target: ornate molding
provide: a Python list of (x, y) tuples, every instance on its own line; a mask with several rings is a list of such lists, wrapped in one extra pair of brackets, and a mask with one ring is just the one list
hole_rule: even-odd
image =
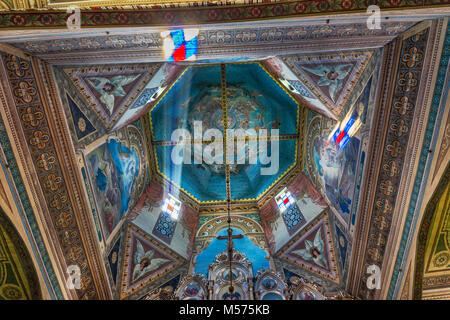
[[(371, 222), (364, 241), (365, 251), (353, 251), (354, 258), (360, 266), (358, 287), (352, 288), (358, 296), (368, 299), (381, 298), (383, 294), (379, 291), (369, 290), (366, 286), (366, 280), (368, 276), (365, 269), (370, 265), (375, 264), (381, 268), (382, 283), (389, 277), (390, 267), (387, 260), (393, 253), (397, 240), (395, 233), (399, 220), (403, 219), (401, 209), (408, 183), (414, 171), (414, 164), (416, 160), (418, 145), (424, 130), (423, 126), (426, 109), (430, 107), (427, 101), (434, 72), (427, 73), (422, 71), (434, 65), (436, 53), (429, 44), (434, 44), (437, 21), (433, 22), (424, 22), (407, 32), (398, 41), (400, 45), (396, 60), (395, 81), (387, 85), (392, 88), (392, 98), (387, 99), (392, 110), (387, 110), (388, 117), (385, 122), (383, 148), (380, 152), (379, 172), (373, 183), (375, 193), (369, 203), (370, 207)], [(397, 166), (395, 171), (388, 169), (393, 165)], [(419, 135), (419, 139), (409, 139), (411, 137)], [(399, 131), (400, 125), (403, 129)]]
[[(77, 179), (75, 172), (76, 165), (68, 160), (75, 159), (68, 134), (64, 137), (64, 132), (68, 132), (62, 108), (58, 109), (54, 96), (47, 90), (52, 87), (48, 79), (50, 70), (44, 68), (40, 61), (34, 57), (31, 62), (6, 54), (2, 54), (3, 86), (11, 90), (5, 94), (9, 96), (6, 111), (13, 115), (13, 122), (8, 125), (21, 134), (18, 139), (13, 136), (16, 143), (16, 148), (28, 148), (25, 155), (18, 158), (22, 166), (30, 170), (31, 175), (26, 178), (28, 191), (34, 200), (36, 210), (35, 214), (41, 219), (40, 230), (42, 234), (50, 237), (45, 246), (52, 252), (53, 260), (58, 271), (56, 273), (67, 297), (76, 298), (108, 298), (107, 293), (99, 288), (98, 278), (100, 273), (96, 268), (94, 276), (92, 270), (98, 266), (92, 264), (93, 254), (89, 239), (80, 226), (89, 226), (91, 222), (80, 217), (80, 191), (76, 191)], [(66, 288), (66, 267), (76, 263), (82, 271), (82, 286), (80, 290), (73, 291)], [(67, 186), (68, 181), (74, 182), (75, 186), (73, 191)], [(36, 76), (38, 72), (44, 77)]]
[[(30, 224), (35, 228), (33, 236), (42, 241), (40, 251), (41, 257), (43, 258), (50, 277), (54, 273), (52, 284), (54, 292), (59, 299), (71, 297), (74, 298), (74, 292), (70, 292), (65, 286), (65, 280), (63, 277), (65, 274), (66, 265), (62, 257), (61, 248), (57, 245), (58, 241), (55, 233), (52, 229), (52, 224), (42, 191), (37, 183), (38, 179), (36, 169), (29, 159), (31, 159), (31, 155), (30, 151), (27, 147), (27, 141), (20, 123), (20, 120), (7, 75), (7, 72), (3, 64), (3, 54), (0, 66), (1, 74), (0, 79), (1, 83), (0, 90), (0, 100), (3, 107), (0, 110), (5, 123), (5, 128), (9, 138), (14, 158), (17, 163), (16, 173), (22, 177), (23, 181), (23, 189), (29, 197), (21, 197), (23, 207), (29, 204), (33, 211), (33, 214), (27, 212), (27, 218)], [(26, 60), (28, 67), (30, 62)]]
[[(291, 1), (282, 2), (252, 3), (233, 2), (227, 5), (221, 2), (204, 2), (200, 5), (186, 6), (171, 5), (168, 7), (154, 4), (135, 6), (122, 6), (115, 1), (110, 2), (109, 7), (95, 7), (82, 9), (84, 14), (81, 21), (81, 27), (118, 27), (126, 25), (133, 26), (199, 25), (203, 24), (243, 22), (258, 20), (266, 20), (323, 15), (346, 15), (350, 13), (366, 15), (366, 11), (371, 3), (353, 0), (349, 1), (342, 0), (334, 1), (308, 0)], [(17, 10), (0, 12), (0, 22), (4, 28), (17, 29), (51, 27), (56, 28), (65, 26), (65, 20), (68, 15), (65, 10), (42, 10), (28, 11)], [(448, 0), (436, 0), (432, 2), (428, 0), (426, 4), (421, 1), (395, 3), (387, 2), (377, 3), (383, 11), (397, 9), (407, 10), (411, 13), (433, 11), (440, 13), (447, 12)], [(99, 4), (107, 5), (104, 1)]]
[[(439, 143), (442, 139), (442, 130), (439, 130), (445, 122), (445, 116), (448, 112), (445, 107), (446, 104), (445, 97), (442, 90), (448, 86), (448, 61), (450, 53), (448, 47), (450, 30), (447, 26), (447, 33), (445, 41), (442, 45), (442, 54), (427, 124), (425, 136), (420, 155), (420, 163), (419, 163), (409, 206), (405, 224), (408, 227), (403, 230), (402, 237), (399, 248), (387, 298), (394, 299), (398, 296), (400, 287), (404, 276), (404, 266), (408, 263), (415, 263), (416, 255), (414, 249), (416, 245), (417, 236), (419, 231), (417, 227), (425, 209), (425, 205), (432, 195), (432, 191), (436, 188), (439, 179), (430, 179), (434, 171), (439, 169), (439, 178), (444, 173), (445, 165), (438, 168), (436, 155), (439, 147)], [(450, 101), (450, 96), (446, 102)], [(445, 28), (446, 22), (443, 23)], [(448, 155), (450, 159), (450, 152)]]
[(360, 282), (361, 273), (363, 269), (363, 262), (361, 258), (365, 253), (367, 244), (366, 241), (371, 220), (371, 212), (369, 208), (375, 196), (376, 192), (375, 188), (372, 188), (379, 171), (381, 159), (381, 153), (380, 151), (384, 144), (384, 138), (390, 102), (392, 95), (394, 77), (396, 73), (396, 62), (399, 56), (399, 41), (397, 40), (383, 47), (382, 64), (378, 81), (379, 85), (376, 95), (375, 106), (372, 119), (369, 144), (364, 171), (356, 217), (356, 225), (353, 242), (353, 246), (347, 284), (347, 290), (352, 294), (356, 296), (358, 291), (357, 287)]
[[(371, 30), (367, 29), (365, 20), (348, 23), (315, 23), (310, 25), (281, 22), (277, 27), (268, 26), (261, 22), (253, 23), (249, 25), (241, 24), (232, 29), (228, 27), (211, 25), (211, 27), (201, 29), (198, 38), (198, 50), (197, 59), (244, 57), (253, 59), (271, 56), (275, 52), (283, 52), (283, 54), (294, 54), (321, 51), (329, 51), (330, 47), (338, 47), (342, 49), (372, 48), (379, 47), (384, 45), (409, 28), (413, 26), (416, 21), (392, 21), (383, 23), (380, 30)], [(163, 61), (162, 50), (162, 41), (158, 30), (154, 31), (141, 31), (131, 34), (125, 32), (97, 33), (87, 36), (80, 32), (67, 36), (61, 33), (44, 37), (29, 36), (11, 40), (4, 39), (4, 43), (28, 54), (34, 55), (53, 64), (66, 64), (69, 58), (72, 63), (108, 63), (122, 59), (131, 62), (150, 62)]]
[(396, 260), (391, 257), (396, 257), (401, 243), (402, 235), (402, 231), (405, 227), (406, 219), (408, 215), (408, 205), (413, 193), (415, 177), (419, 173), (418, 169), (422, 146), (425, 137), (428, 117), (430, 113), (432, 98), (437, 76), (443, 41), (445, 37), (445, 30), (446, 24), (443, 19), (439, 19), (430, 24), (430, 32), (425, 56), (423, 69), (428, 71), (423, 73), (419, 83), (420, 87), (418, 93), (413, 121), (410, 128), (410, 138), (407, 145), (405, 161), (401, 179), (398, 189), (398, 193), (395, 204), (389, 242), (386, 248), (385, 257), (383, 262), (384, 272), (382, 275), (382, 289), (379, 298), (386, 298), (389, 288), (392, 275), (394, 271), (400, 271), (394, 269)]
[(105, 267), (101, 255), (89, 202), (85, 189), (83, 179), (78, 164), (66, 117), (64, 111), (61, 100), (58, 94), (58, 90), (55, 85), (56, 80), (51, 69), (51, 66), (37, 58), (32, 58), (32, 62), (33, 66), (36, 70), (40, 70), (41, 77), (37, 77), (38, 82), (39, 92), (43, 93), (47, 93), (43, 99), (43, 104), (48, 116), (49, 124), (52, 135), (55, 141), (55, 145), (60, 161), (65, 164), (62, 168), (65, 180), (70, 182), (72, 186), (68, 189), (75, 215), (78, 220), (78, 226), (84, 226), (80, 228), (80, 232), (87, 255), (87, 259), (92, 269), (92, 273), (98, 292), (100, 299), (108, 299), (111, 295), (111, 290), (107, 280)]

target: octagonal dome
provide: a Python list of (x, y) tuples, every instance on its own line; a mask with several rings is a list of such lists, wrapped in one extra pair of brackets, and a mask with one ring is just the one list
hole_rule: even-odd
[[(150, 113), (153, 151), (158, 173), (199, 202), (226, 202), (228, 192), (231, 201), (257, 200), (278, 180), (296, 165), (300, 113), (298, 104), (259, 62), (243, 63), (189, 66), (154, 107)], [(254, 129), (256, 133), (261, 134), (261, 129), (267, 129), (268, 135), (273, 134), (272, 138), (267, 139), (267, 156), (259, 152), (256, 163), (249, 161), (250, 144), (247, 140), (246, 148), (241, 148), (235, 143), (233, 163), (226, 165), (222, 154), (222, 164), (218, 163), (207, 164), (207, 161), (175, 164), (171, 156), (176, 143), (171, 134), (177, 129), (186, 129), (195, 144), (199, 141), (194, 129), (194, 122), (201, 123), (201, 130), (203, 134), (209, 129), (217, 129), (223, 136), (225, 120), (227, 129)], [(271, 153), (275, 146), (272, 140), (275, 136), (279, 139), (279, 152)], [(212, 140), (202, 139), (200, 146), (204, 150)], [(273, 164), (273, 174), (262, 174), (262, 168), (270, 168)], [(264, 139), (257, 139), (258, 150), (264, 145)], [(246, 157), (244, 164), (237, 164), (237, 158)], [(224, 139), (221, 148), (225, 150)], [(191, 145), (192, 155), (193, 160), (194, 149)], [(277, 133), (270, 130), (278, 129)], [(278, 164), (273, 163), (278, 160)]]

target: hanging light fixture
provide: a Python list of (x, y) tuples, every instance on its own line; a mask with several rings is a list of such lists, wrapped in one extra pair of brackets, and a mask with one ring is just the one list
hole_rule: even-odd
[(228, 225), (228, 231), (227, 229), (228, 235), (228, 239), (229, 243), (228, 248), (229, 268), (230, 282), (229, 291), (230, 295), (232, 295), (234, 291), (233, 281), (232, 264), (232, 257), (233, 253), (232, 238), (231, 219), (230, 204), (230, 200), (228, 197), (227, 201), (227, 205), (228, 221), (227, 219)]

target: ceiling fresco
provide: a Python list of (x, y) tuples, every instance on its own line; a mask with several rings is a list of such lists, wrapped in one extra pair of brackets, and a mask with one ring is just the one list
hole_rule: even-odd
[[(121, 299), (156, 298), (169, 293), (170, 282), (192, 261), (194, 274), (208, 276), (208, 267), (226, 248), (226, 241), (215, 238), (226, 233), (226, 217), (199, 214), (197, 205), (223, 206), (228, 196), (236, 206), (239, 202), (254, 203), (253, 212), (232, 216), (233, 233), (243, 235), (242, 239), (232, 240), (236, 250), (245, 255), (252, 264), (254, 276), (260, 271), (270, 269), (273, 263), (270, 253), (287, 267), (308, 278), (334, 288), (346, 279), (351, 247), (348, 229), (362, 165), (363, 138), (357, 133), (342, 151), (327, 144), (327, 138), (332, 128), (349, 112), (366, 124), (370, 118), (369, 110), (376, 82), (368, 73), (374, 69), (366, 65), (372, 54), (356, 52), (337, 55), (342, 60), (334, 61), (331, 55), (320, 55), (302, 64), (289, 64), (304, 58), (298, 56), (274, 57), (264, 61), (202, 61), (197, 64), (144, 64), (54, 67), (55, 74), (61, 82), (60, 91), (75, 145), (81, 150), (80, 163), (109, 280), (116, 297)], [(278, 129), (273, 134), (279, 144), (279, 162), (274, 174), (263, 175), (261, 169), (271, 167), (264, 160), (271, 159), (273, 142), (264, 136), (248, 138), (249, 148), (241, 148), (236, 137), (234, 149), (224, 148), (224, 129), (253, 129), (260, 135), (262, 129)], [(273, 199), (283, 178), (295, 169), (299, 171), (284, 183), (295, 198), (295, 204), (281, 214)], [(194, 143), (182, 145), (182, 156), (191, 146), (191, 163), (174, 164), (172, 154), (177, 147), (178, 137), (172, 135), (176, 129), (186, 129)], [(190, 201), (182, 204), (179, 220), (172, 220), (163, 210), (162, 205), (167, 193)], [(227, 173), (226, 165), (210, 161), (225, 155), (204, 152), (215, 140), (234, 160)], [(265, 155), (260, 153), (256, 163), (249, 163), (251, 142), (266, 142), (269, 152)], [(192, 150), (200, 150), (209, 161), (195, 163)], [(270, 202), (259, 210), (255, 204), (267, 195)], [(208, 135), (208, 129), (217, 129), (221, 136)], [(332, 219), (334, 214), (340, 215), (340, 219)], [(202, 138), (204, 143), (195, 145)]]
[(134, 125), (129, 125), (104, 141), (94, 149), (86, 154), (86, 162), (90, 180), (101, 226), (105, 240), (106, 240), (122, 219), (130, 212), (147, 183), (148, 175), (148, 167), (143, 139), (140, 129)]
[[(208, 277), (208, 267), (226, 247), (226, 241), (215, 238), (226, 233), (226, 218), (222, 215), (199, 214), (199, 207), (207, 205), (211, 212), (224, 205), (229, 196), (234, 205), (252, 203), (251, 213), (247, 206), (231, 218), (234, 232), (244, 237), (233, 241), (237, 251), (242, 252), (252, 263), (254, 273), (272, 268), (273, 262), (271, 254), (291, 269), (300, 270), (313, 279), (322, 279), (329, 287), (338, 286), (346, 276), (351, 248), (348, 227), (363, 165), (361, 158), (364, 140), (358, 131), (342, 151), (328, 144), (328, 136), (332, 128), (349, 113), (367, 125), (370, 119), (369, 111), (376, 82), (370, 75), (375, 66), (367, 64), (373, 53), (356, 51), (347, 53), (312, 55), (309, 60), (302, 56), (273, 57), (263, 61), (210, 60), (197, 63), (171, 64), (167, 63), (77, 66), (60, 66), (54, 67), (74, 143), (81, 152), (80, 163), (109, 280), (117, 298), (126, 299), (156, 297), (166, 293), (163, 289), (192, 258), (194, 272)], [(254, 129), (257, 135), (267, 129), (270, 136), (250, 136), (248, 147), (240, 147), (241, 140), (234, 138), (234, 149), (224, 143), (223, 136), (230, 133), (224, 129)], [(174, 164), (172, 155), (176, 150), (179, 137), (172, 134), (178, 129), (185, 129), (193, 139), (181, 145), (182, 155), (191, 153), (191, 163)], [(179, 220), (172, 220), (163, 210), (162, 204), (168, 192), (183, 200)], [(281, 214), (274, 200), (276, 192), (285, 185), (295, 198), (295, 204)], [(225, 158), (223, 154), (207, 154), (215, 140), (235, 162), (227, 167), (211, 160)], [(275, 137), (279, 147), (279, 160), (274, 174), (264, 175), (262, 169), (269, 169)], [(269, 151), (265, 154), (260, 152), (256, 163), (249, 163), (252, 142), (258, 145), (266, 142)], [(200, 163), (195, 163), (192, 150), (201, 150), (205, 159)], [(257, 205), (258, 201), (267, 204), (260, 209)], [(339, 222), (329, 216), (339, 214)], [(213, 135), (207, 129), (218, 129)]]
[[(356, 195), (361, 182), (360, 178), (364, 167), (365, 153), (363, 150), (363, 143), (368, 138), (361, 136), (361, 132), (370, 125), (369, 110), (370, 110), (375, 88), (375, 83), (374, 76), (370, 75), (358, 98), (351, 107), (347, 115), (360, 120), (362, 124), (360, 130), (353, 136), (349, 140), (345, 148), (340, 148), (337, 144), (329, 143), (329, 136), (335, 124), (320, 116), (316, 116), (312, 113), (309, 113), (308, 137), (306, 144), (307, 153), (305, 171), (318, 188), (321, 190), (331, 206), (342, 218), (348, 224), (351, 222), (354, 224), (354, 218), (351, 213), (355, 210)], [(341, 119), (345, 116), (346, 115), (341, 115)], [(351, 216), (353, 221), (350, 220)]]
[[(300, 268), (311, 275), (337, 285), (347, 272), (349, 243), (347, 228), (351, 213), (362, 141), (357, 134), (342, 151), (327, 144), (327, 138), (336, 120), (344, 118), (330, 102), (341, 101), (341, 111), (349, 110), (366, 124), (373, 81), (358, 71), (367, 73), (359, 60), (308, 64), (305, 68), (290, 69), (287, 58), (274, 57), (264, 61), (186, 64), (138, 64), (91, 67), (59, 67), (54, 70), (65, 86), (59, 90), (64, 93), (66, 113), (70, 115), (72, 135), (78, 145), (85, 150), (81, 161), (101, 248), (105, 251), (108, 276), (117, 296), (122, 299), (141, 297), (147, 287), (156, 290), (151, 296), (160, 296), (155, 284), (169, 277), (192, 257), (195, 265), (194, 272), (208, 276), (208, 267), (226, 247), (226, 241), (214, 239), (226, 231), (226, 219), (203, 216), (187, 204), (183, 204), (179, 221), (173, 220), (162, 211), (164, 196), (169, 192), (177, 196), (179, 188), (198, 204), (224, 204), (228, 195), (233, 202), (259, 200), (292, 169), (296, 168), (305, 144), (304, 173), (299, 173), (286, 185), (296, 200), (296, 204), (281, 214), (272, 198), (269, 211), (263, 208), (257, 213), (231, 218), (234, 232), (244, 237), (233, 241), (237, 250), (247, 256), (252, 263), (254, 273), (270, 268), (269, 251), (293, 268)], [(262, 129), (276, 129), (279, 147), (279, 163), (274, 174), (263, 176), (261, 169), (271, 165), (261, 163), (261, 152), (256, 163), (248, 163), (253, 150), (239, 147), (236, 136), (234, 149), (225, 148), (234, 161), (227, 172), (225, 165), (206, 161), (196, 164), (192, 152), (196, 147), (210, 160), (223, 156), (204, 152), (216, 140), (224, 151), (224, 123), (226, 129), (254, 129), (258, 135)], [(195, 148), (191, 150), (191, 163), (173, 164), (172, 157), (179, 137), (171, 136), (176, 129), (186, 129)], [(366, 83), (356, 99), (348, 92), (360, 77)], [(325, 218), (332, 212), (341, 215), (346, 224), (337, 226), (336, 220)], [(273, 142), (263, 136), (259, 140), (267, 143), (269, 151), (265, 156), (269, 160)], [(208, 135), (207, 129), (217, 129), (221, 136)], [(181, 149), (184, 154), (190, 146), (186, 142)], [(319, 77), (321, 73), (332, 78), (327, 81)], [(154, 173), (163, 178), (163, 183), (155, 178)], [(248, 142), (257, 141), (256, 137), (250, 137)], [(204, 140), (202, 144), (195, 145), (200, 139)]]
[(139, 93), (147, 84), (162, 64), (137, 64), (135, 65), (110, 65), (90, 67), (83, 67), (65, 68), (64, 71), (67, 76), (81, 93), (90, 108), (94, 111), (107, 129), (111, 128), (115, 123), (130, 106)]
[(125, 258), (122, 268), (122, 279), (120, 293), (121, 298), (124, 298), (147, 285), (155, 280), (180, 266), (184, 263), (184, 259), (133, 224), (128, 224), (126, 235)]
[[(371, 3), (352, 0), (312, 0), (269, 3), (196, 3), (191, 7), (181, 3), (161, 5), (144, 2), (133, 8), (119, 7), (129, 0), (92, 7), (85, 1), (74, 1), (90, 10), (83, 10), (80, 30), (69, 27), (68, 0), (0, 0), (0, 47), (0, 182), (0, 222), (0, 299), (68, 299), (179, 300), (183, 299), (264, 300), (380, 299), (449, 298), (450, 268), (450, 194), (447, 143), (450, 112), (446, 106), (449, 80), (449, 0), (376, 3), (384, 16), (380, 27), (371, 28), (364, 13)], [(170, 50), (182, 52), (174, 35), (183, 28), (183, 41), (192, 36), (198, 53), (194, 58), (175, 62), (165, 59)], [(73, 291), (65, 280), (66, 266), (79, 266), (81, 287)], [(382, 287), (372, 290), (368, 266), (380, 266)]]
[[(259, 63), (224, 64), (222, 71), (220, 65), (197, 66), (188, 68), (152, 110), (150, 114), (152, 125), (152, 137), (159, 173), (190, 195), (199, 202), (224, 201), (227, 197), (226, 177), (224, 164), (193, 163), (174, 166), (172, 162), (172, 154), (175, 147), (172, 133), (177, 129), (186, 129), (193, 139), (201, 138), (209, 128), (218, 129), (223, 135), (223, 124), (226, 116), (228, 129), (253, 129), (261, 135), (260, 129), (279, 129), (279, 149), (285, 151), (280, 153), (279, 166), (273, 175), (261, 175), (261, 168), (270, 167), (262, 163), (265, 159), (260, 160), (255, 164), (251, 164), (246, 161), (251, 155), (252, 150), (234, 148), (233, 162), (230, 166), (231, 200), (257, 199), (285, 173), (295, 165), (297, 149), (299, 106)], [(202, 125), (199, 137), (195, 136), (195, 126), (196, 121)], [(202, 148), (204, 158), (207, 145), (196, 146)], [(226, 92), (226, 107), (223, 103), (223, 92)], [(192, 146), (187, 146), (186, 153), (190, 152)], [(268, 149), (271, 150), (271, 142), (267, 141)], [(244, 164), (238, 164), (239, 160), (244, 160)], [(225, 162), (222, 155), (221, 162)], [(270, 153), (265, 156), (270, 158)]]
[(373, 51), (354, 52), (335, 54), (307, 55), (281, 56), (281, 60), (285, 63), (298, 78), (303, 85), (307, 88), (331, 111), (338, 116), (343, 109), (353, 89), (359, 80), (373, 55)]
[(291, 239), (287, 245), (280, 250), (277, 256), (288, 262), (306, 269), (313, 273), (328, 279), (333, 282), (339, 283), (340, 279), (335, 252), (331, 229), (327, 211), (325, 211), (315, 219), (301, 232)]

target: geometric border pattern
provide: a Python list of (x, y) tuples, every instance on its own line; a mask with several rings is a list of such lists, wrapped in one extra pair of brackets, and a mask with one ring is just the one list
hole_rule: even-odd
[[(3, 121), (0, 116), (0, 147), (4, 154), (12, 177), (14, 186), (17, 190), (17, 194), (20, 198), (19, 200), (23, 209), (24, 217), (22, 217), (30, 227), (32, 235), (30, 235), (36, 243), (37, 249), (49, 279), (51, 287), (57, 299), (62, 300), (63, 296), (57, 279), (46, 248), (39, 230), (36, 219), (21, 176), (12, 150), (11, 145), (6, 132)], [(0, 165), (4, 165), (0, 158)]]
[(392, 222), (392, 217), (401, 177), (402, 170), (405, 163), (406, 153), (406, 148), (408, 144), (415, 107), (418, 97), (418, 88), (423, 69), (427, 43), (431, 27), (427, 28), (403, 40), (401, 46), (400, 60), (393, 90), (392, 105), (387, 123), (387, 131), (381, 158), (381, 169), (373, 185), (377, 186), (370, 226), (363, 264), (363, 270), (359, 287), (359, 296), (368, 299), (373, 299), (377, 290), (371, 290), (366, 286), (368, 275), (365, 271), (369, 265), (380, 265), (383, 259)]
[[(256, 25), (252, 27), (234, 29), (224, 29), (223, 27), (199, 31), (198, 40), (198, 50), (211, 48), (233, 48), (237, 45), (263, 45), (292, 44), (308, 41), (317, 41), (320, 36), (341, 41), (345, 39), (364, 38), (392, 38), (413, 26), (414, 22), (383, 22), (380, 29), (371, 30), (367, 29), (366, 23), (340, 24), (331, 23), (324, 27), (323, 25), (275, 26)], [(94, 56), (99, 50), (116, 52), (132, 50), (151, 50), (160, 55), (162, 49), (162, 42), (159, 32), (149, 32), (139, 34), (96, 35), (70, 38), (65, 37), (53, 38), (47, 40), (31, 38), (27, 41), (21, 40), (9, 40), (7, 43), (32, 55), (46, 55), (46, 59), (50, 55), (64, 55), (71, 54), (73, 59), (75, 53), (84, 53), (91, 52)], [(66, 59), (62, 64), (68, 64)]]
[(41, 189), (44, 195), (52, 221), (53, 226), (59, 241), (67, 265), (79, 265), (81, 272), (81, 288), (76, 290), (79, 299), (87, 298), (92, 299), (99, 298), (95, 287), (91, 270), (87, 259), (86, 250), (81, 238), (80, 231), (63, 174), (61, 165), (45, 113), (42, 100), (37, 88), (37, 81), (30, 61), (8, 54), (1, 54), (2, 61), (7, 74), (7, 78), (18, 114), (21, 120), (21, 124), (36, 171)]
[[(325, 0), (305, 0), (300, 1), (292, 1), (281, 3), (245, 4), (222, 6), (213, 6), (207, 5), (188, 8), (184, 7), (178, 8), (162, 8), (156, 5), (151, 9), (141, 6), (129, 11), (122, 11), (118, 9), (86, 9), (81, 16), (81, 27), (107, 27), (105, 28), (124, 26), (160, 26), (190, 24), (218, 23), (244, 21), (251, 21), (257, 19), (275, 19), (310, 15), (358, 12), (364, 12), (373, 1), (341, 0)], [(70, 14), (59, 10), (43, 10), (39, 11), (9, 11), (0, 13), (0, 27), (13, 29), (36, 28), (66, 28), (66, 21)], [(444, 6), (449, 4), (447, 0), (404, 1), (392, 3), (392, 1), (382, 0), (375, 3), (382, 9), (413, 8), (423, 8), (427, 6)]]

